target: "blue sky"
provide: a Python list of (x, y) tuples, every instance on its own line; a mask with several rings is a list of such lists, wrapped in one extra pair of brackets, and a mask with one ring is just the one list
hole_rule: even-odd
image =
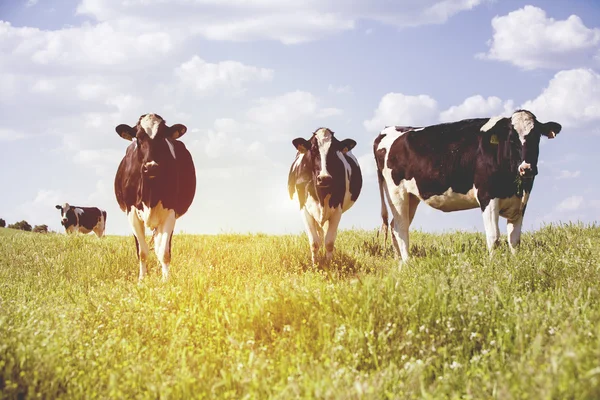
[[(304, 231), (296, 202), (287, 197), (287, 172), (296, 152), (290, 141), (326, 125), (340, 138), (353, 137), (365, 181), (359, 201), (343, 216), (340, 228), (376, 228), (380, 223), (378, 193), (371, 148), (373, 139), (384, 125), (426, 125), (466, 118), (508, 115), (516, 108), (530, 108), (542, 122), (554, 120), (564, 127), (556, 139), (542, 141), (539, 170), (523, 226), (528, 231), (552, 222), (597, 221), (600, 215), (597, 150), (600, 143), (600, 5), (596, 0), (547, 1), (433, 0), (361, 1), (317, 0), (143, 0), (12, 0), (0, 2), (0, 186), (0, 216), (10, 223), (23, 219), (61, 231), (56, 204), (66, 202), (82, 206), (97, 206), (108, 211), (107, 234), (130, 234), (126, 216), (118, 209), (113, 190), (114, 174), (128, 144), (113, 131), (119, 123), (135, 124), (140, 114), (156, 111), (170, 123), (184, 123), (189, 130), (182, 139), (194, 157), (198, 179), (195, 201), (186, 215), (179, 219), (175, 230), (191, 233), (249, 232), (294, 233)], [(484, 230), (479, 210), (444, 213), (421, 204), (412, 227), (426, 231)]]

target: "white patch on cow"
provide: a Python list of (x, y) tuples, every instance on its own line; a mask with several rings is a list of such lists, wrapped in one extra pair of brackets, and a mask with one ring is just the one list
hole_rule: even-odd
[(527, 204), (529, 197), (529, 192), (524, 192), (522, 197), (514, 196), (507, 198), (499, 200), (499, 215), (509, 220), (516, 220), (522, 218), (524, 210)]
[(480, 131), (484, 132), (488, 131), (494, 127), (498, 121), (499, 121), (504, 118), (501, 116), (497, 116), (490, 118), (480, 129)]
[(526, 171), (526, 170), (531, 169), (531, 164), (528, 163), (524, 161), (522, 161), (518, 168), (519, 173), (521, 176), (525, 175)]
[(174, 147), (172, 143), (171, 143), (169, 139), (165, 138), (165, 140), (173, 157), (173, 159), (177, 159), (176, 158)]
[(511, 122), (514, 128), (518, 132), (521, 142), (523, 143), (525, 142), (525, 138), (531, 131), (535, 125), (535, 119), (529, 112), (523, 111), (518, 111), (513, 114), (511, 118)]
[(74, 211), (77, 216), (78, 216), (82, 215), (84, 211), (80, 208), (75, 208)]
[(142, 210), (135, 209), (139, 217), (144, 223), (146, 227), (152, 230), (157, 228), (164, 223), (164, 222), (169, 216), (169, 215), (173, 210), (164, 208), (160, 200), (157, 205), (153, 208), (149, 208), (144, 202)]
[(476, 191), (474, 187), (465, 194), (454, 192), (451, 187), (447, 191), (440, 195), (432, 196), (426, 200), (421, 200), (430, 206), (439, 210), (446, 212), (470, 209), (479, 207), (479, 203), (476, 197)]
[(389, 156), (391, 146), (392, 146), (396, 139), (402, 136), (405, 132), (396, 131), (395, 127), (388, 127), (383, 130), (379, 133), (387, 135), (382, 138), (377, 147), (377, 150), (385, 149), (386, 151), (384, 159), (384, 165), (387, 165), (387, 160)]
[(327, 155), (331, 146), (333, 136), (329, 130), (325, 128), (321, 128), (315, 132), (315, 137), (316, 135), (320, 155), (321, 163), (321, 170), (318, 177), (329, 177), (331, 176), (327, 169), (327, 165), (326, 161), (327, 159)]
[(500, 234), (498, 223), (499, 216), (500, 210), (500, 200), (496, 198), (491, 200), (484, 210), (483, 215), (484, 226), (486, 234), (486, 240), (488, 249), (491, 253), (494, 247), (498, 241)]
[(154, 114), (146, 114), (140, 119), (139, 123), (149, 137), (153, 139), (157, 133), (160, 125), (163, 121), (163, 119)]
[(132, 138), (133, 149), (135, 150), (136, 148), (137, 150), (138, 144), (137, 138), (133, 137), (135, 138)]

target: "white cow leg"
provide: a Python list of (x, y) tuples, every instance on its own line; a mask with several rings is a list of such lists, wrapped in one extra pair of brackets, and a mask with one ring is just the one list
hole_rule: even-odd
[(517, 249), (520, 244), (520, 240), (522, 228), (523, 217), (521, 214), (519, 217), (513, 220), (508, 220), (507, 225), (508, 242), (512, 253), (515, 254)]
[(304, 208), (302, 211), (302, 215), (310, 245), (311, 249), (312, 260), (313, 264), (317, 264), (318, 258), (318, 253), (320, 249), (322, 241), (321, 239), (322, 233), (318, 234), (323, 231), (322, 230), (313, 217)]
[(163, 281), (168, 280), (169, 274), (169, 269), (171, 258), (171, 241), (176, 219), (175, 212), (171, 210), (168, 216), (162, 224), (157, 229), (154, 245), (155, 247), (155, 252), (162, 268), (162, 277)]
[(500, 236), (498, 221), (499, 221), (499, 199), (492, 199), (486, 207), (483, 212), (483, 219), (486, 236), (487, 246), (490, 253), (492, 253), (494, 248), (497, 244)]
[(328, 263), (332, 261), (333, 255), (334, 245), (337, 235), (338, 227), (341, 219), (342, 211), (340, 206), (336, 211), (330, 218), (327, 224), (327, 228), (325, 238), (326, 259)]
[(128, 218), (136, 241), (136, 247), (138, 251), (138, 256), (140, 265), (139, 278), (140, 282), (146, 276), (147, 272), (147, 261), (148, 253), (149, 249), (145, 239), (145, 227), (143, 221), (139, 218), (135, 208), (132, 208), (128, 214)]
[(404, 193), (400, 200), (391, 207), (393, 215), (392, 228), (393, 234), (396, 240), (396, 245), (398, 249), (401, 259), (399, 266), (400, 269), (403, 262), (407, 262), (409, 258), (409, 228), (410, 224), (409, 205), (409, 197), (408, 193)]

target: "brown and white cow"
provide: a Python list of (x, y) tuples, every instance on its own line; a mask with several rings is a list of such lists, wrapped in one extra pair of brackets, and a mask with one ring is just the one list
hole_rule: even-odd
[(347, 211), (357, 199), (360, 193), (362, 185), (362, 177), (360, 168), (357, 160), (351, 152), (357, 143), (353, 139), (338, 140), (332, 131), (327, 128), (319, 128), (312, 135), (310, 139), (296, 138), (291, 142), (298, 151), (289, 173), (288, 182), (288, 188), (291, 199), (296, 193), (312, 251), (312, 262), (316, 263), (319, 250), (324, 240), (327, 261), (331, 261), (338, 227), (343, 212)]
[(418, 205), (422, 201), (434, 208), (447, 212), (480, 207), (482, 212), (488, 248), (491, 252), (499, 239), (498, 216), (507, 218), (507, 228), (510, 249), (514, 252), (520, 241), (522, 222), (537, 170), (540, 137), (554, 138), (561, 131), (561, 125), (555, 122), (540, 123), (530, 111), (518, 110), (508, 118), (503, 117), (471, 119), (425, 127), (386, 127), (374, 141), (374, 153), (377, 166), (381, 198), (382, 228), (387, 230), (387, 211), (384, 196), (386, 196), (393, 215), (392, 225), (394, 246), (404, 262), (409, 259), (409, 229)]
[(61, 211), (61, 225), (63, 225), (67, 234), (79, 232), (86, 234), (93, 231), (98, 237), (102, 237), (104, 235), (107, 215), (106, 211), (100, 209), (95, 207), (87, 207), (73, 206), (65, 203), (61, 205), (54, 206)]
[(162, 276), (165, 281), (168, 277), (171, 257), (171, 242), (176, 219), (186, 213), (194, 198), (196, 186), (195, 169), (191, 155), (182, 142), (177, 140), (186, 133), (187, 128), (181, 124), (168, 126), (163, 118), (156, 114), (146, 114), (141, 116), (134, 127), (125, 124), (117, 125), (116, 132), (123, 138), (132, 142), (127, 148), (126, 153), (118, 168), (115, 179), (115, 193), (119, 206), (127, 215), (134, 234), (140, 264), (139, 279), (143, 279), (147, 272), (146, 263), (149, 249), (145, 239), (145, 229), (150, 228), (154, 233), (155, 252), (162, 266)]

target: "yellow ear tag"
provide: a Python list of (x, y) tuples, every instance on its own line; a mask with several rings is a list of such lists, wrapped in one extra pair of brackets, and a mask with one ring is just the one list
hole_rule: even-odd
[(345, 154), (350, 150), (346, 147), (344, 147), (342, 151), (343, 154)]
[(499, 142), (498, 138), (496, 134), (492, 134), (490, 138), (490, 143), (493, 144), (497, 145)]

